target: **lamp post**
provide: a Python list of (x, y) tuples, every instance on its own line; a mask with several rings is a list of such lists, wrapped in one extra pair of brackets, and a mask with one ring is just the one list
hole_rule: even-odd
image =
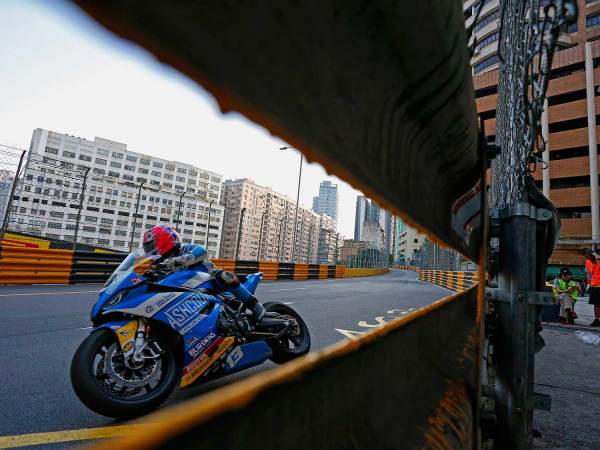
[(178, 232), (178, 226), (180, 222), (181, 224), (181, 214), (182, 200), (184, 196), (186, 193), (185, 189), (181, 194), (179, 198), (178, 208), (177, 212), (177, 216), (175, 224), (176, 224), (175, 231)]
[(340, 233), (338, 232), (336, 235), (336, 242), (335, 253), (334, 264), (337, 264), (338, 258), (338, 245), (339, 237)]
[(267, 213), (266, 211), (262, 213), (262, 214), (260, 226), (259, 237), (258, 248), (257, 261), (260, 261), (261, 252), (262, 240), (263, 227), (264, 223), (264, 219)]
[(246, 207), (243, 207), (241, 211), (240, 219), (239, 223), (237, 241), (236, 247), (235, 256), (234, 260), (237, 261), (238, 259), (240, 242), (241, 240), (241, 235), (244, 216), (246, 211)]
[(139, 186), (136, 207), (134, 215), (133, 228), (131, 233), (131, 237), (129, 246), (129, 250), (131, 253), (133, 244), (134, 237), (136, 230), (137, 219), (139, 208), (141, 197), (141, 191), (144, 185), (143, 181)]
[(309, 239), (307, 252), (307, 256), (306, 263), (309, 264), (310, 264), (310, 255), (312, 243), (312, 231), (314, 227), (314, 223), (312, 223), (310, 228), (309, 231)]
[(208, 216), (206, 233), (205, 240), (205, 248), (207, 251), (208, 253), (208, 238), (209, 234), (210, 224), (211, 215), (212, 205), (215, 200), (214, 199), (210, 201), (209, 206)]
[[(303, 161), (303, 155), (304, 154), (300, 153), (300, 161), (297, 192), (294, 226), (293, 240), (292, 255), (292, 262), (295, 262), (296, 258), (296, 243), (297, 223), (299, 203), (299, 197), (301, 181)], [(283, 146), (285, 147), (280, 147), (280, 151), (281, 150), (293, 149), (293, 147)]]
[(76, 247), (80, 222), (81, 216), (81, 212), (83, 208), (83, 204), (85, 197), (85, 193), (88, 175), (91, 167), (86, 167), (85, 170), (80, 197), (80, 203), (77, 211), (75, 228), (73, 241), (73, 245), (72, 249), (76, 251)]

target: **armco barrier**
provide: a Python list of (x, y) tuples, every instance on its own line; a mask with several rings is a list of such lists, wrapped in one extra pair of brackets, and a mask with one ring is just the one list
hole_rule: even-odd
[(462, 291), (478, 283), (479, 277), (478, 272), (451, 271), (433, 270), (419, 270), (419, 280), (430, 282), (454, 291)]
[(347, 268), (346, 266), (344, 277), (364, 277), (369, 276), (380, 275), (389, 272), (389, 268)]
[(397, 265), (393, 268), (400, 270), (405, 270), (418, 272), (421, 270), (420, 268), (416, 266), (404, 265)]
[[(80, 283), (103, 283), (123, 260), (127, 254), (117, 253), (47, 249), (36, 249), (16, 247), (0, 247), (0, 284), (28, 284), (51, 283), (57, 284)], [(298, 280), (336, 278), (354, 275), (347, 275), (345, 266), (311, 264), (246, 261), (236, 261), (220, 259), (212, 260), (217, 267), (232, 271), (240, 275), (246, 275), (260, 271), (264, 273), (264, 280)], [(380, 272), (372, 272), (372, 276)]]
[(343, 342), (285, 365), (148, 416), (145, 421), (151, 425), (122, 439), (105, 444), (102, 448), (119, 450), (161, 448), (295, 450), (313, 449), (406, 448), (468, 449), (477, 446), (479, 335), (477, 304), (477, 292), (475, 288), (445, 298), (355, 340)]

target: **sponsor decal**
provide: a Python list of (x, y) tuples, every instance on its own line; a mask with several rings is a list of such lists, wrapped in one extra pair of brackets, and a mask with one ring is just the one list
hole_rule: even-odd
[(136, 277), (131, 280), (132, 284), (136, 284), (140, 282), (141, 280), (141, 278), (137, 277)]
[(213, 331), (212, 331), (198, 342), (194, 346), (194, 347), (188, 350), (188, 354), (195, 359), (197, 357), (213, 344), (217, 337), (217, 334)]
[(128, 337), (129, 334), (129, 330), (125, 329), (127, 330), (120, 331), (120, 333), (119, 334), (124, 337)]
[(154, 312), (154, 306), (150, 305), (148, 305), (147, 307), (146, 305), (145, 312), (148, 314), (152, 312), (153, 310)]
[(210, 349), (217, 347), (216, 350), (209, 356), (207, 351), (198, 358), (193, 361), (183, 369), (183, 374), (181, 383), (181, 387), (186, 387), (194, 381), (208, 369), (214, 362), (220, 358), (223, 354), (236, 340), (232, 337), (225, 338), (220, 338), (216, 340), (214, 344), (211, 345)]
[(123, 352), (126, 353), (130, 352), (133, 348), (134, 344), (133, 345), (133, 341), (128, 341), (123, 347)]
[(168, 309), (165, 314), (171, 327), (178, 329), (183, 327), (198, 316), (198, 311), (206, 304), (203, 298), (197, 295), (193, 295), (178, 303), (174, 306)]
[(226, 363), (229, 368), (232, 368), (243, 358), (244, 354), (240, 346), (238, 346), (231, 351), (226, 360)]
[(188, 338), (187, 338), (185, 342), (186, 349), (187, 349), (194, 345), (199, 339), (197, 336), (192, 336)]
[(120, 344), (123, 349), (127, 342), (132, 340), (135, 335), (138, 325), (138, 320), (133, 320), (128, 323), (122, 327), (117, 330), (117, 336)]

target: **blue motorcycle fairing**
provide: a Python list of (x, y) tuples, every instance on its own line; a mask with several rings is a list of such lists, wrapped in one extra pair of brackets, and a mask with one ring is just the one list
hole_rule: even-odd
[(125, 319), (123, 320), (116, 320), (104, 323), (101, 324), (95, 327), (93, 331), (100, 330), (98, 329), (106, 328), (114, 332), (126, 325), (132, 320), (128, 319)]
[(225, 365), (223, 375), (228, 375), (262, 363), (263, 362), (272, 356), (272, 348), (264, 341), (257, 341), (241, 345), (235, 346), (228, 354)]
[(258, 273), (251, 274), (247, 276), (245, 281), (243, 285), (248, 291), (254, 295), (257, 287), (263, 277), (263, 273), (261, 272), (256, 272)]

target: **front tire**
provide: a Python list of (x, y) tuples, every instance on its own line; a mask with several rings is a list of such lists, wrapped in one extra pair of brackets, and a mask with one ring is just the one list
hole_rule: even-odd
[(87, 407), (99, 414), (110, 417), (124, 419), (136, 417), (151, 412), (166, 400), (173, 390), (179, 378), (177, 365), (172, 347), (169, 342), (160, 341), (160, 345), (164, 352), (158, 359), (145, 361), (143, 366), (135, 370), (128, 369), (124, 364), (122, 351), (115, 333), (103, 327), (91, 333), (81, 344), (74, 355), (71, 366), (71, 382), (77, 396)]
[(278, 364), (282, 364), (306, 354), (310, 351), (311, 343), (310, 334), (307, 325), (296, 311), (288, 306), (277, 302), (268, 302), (263, 305), (267, 312), (289, 317), (296, 321), (297, 327), (289, 333), (288, 333), (280, 339), (275, 341), (270, 340), (268, 342), (273, 352), (270, 360)]

